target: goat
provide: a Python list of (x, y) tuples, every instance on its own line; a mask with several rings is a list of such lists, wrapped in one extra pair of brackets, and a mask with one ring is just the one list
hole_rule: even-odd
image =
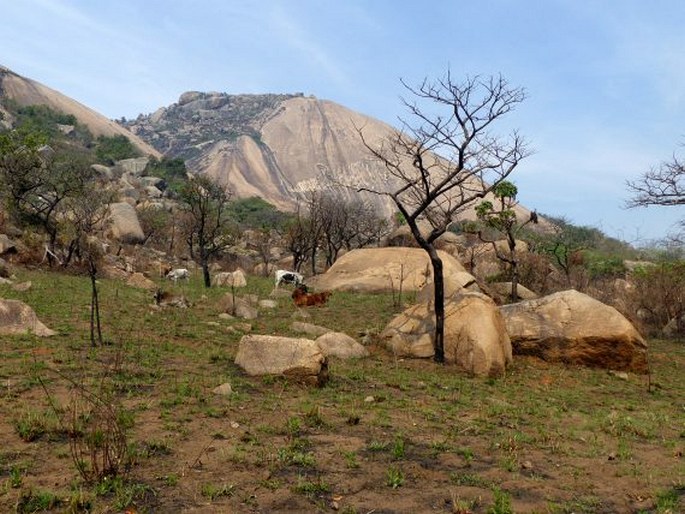
[(275, 273), (275, 287), (278, 288), (281, 283), (286, 283), (291, 284), (296, 286), (300, 286), (304, 284), (304, 277), (299, 273), (291, 271), (283, 270), (277, 270)]
[(166, 276), (167, 278), (176, 282), (180, 279), (189, 280), (189, 273), (188, 269), (182, 268), (177, 268), (179, 269), (174, 269), (168, 272)]
[(317, 293), (308, 293), (306, 287), (307, 286), (299, 286), (293, 291), (292, 296), (293, 300), (296, 306), (300, 307), (311, 306), (322, 306), (326, 304), (332, 293), (330, 291), (326, 291)]

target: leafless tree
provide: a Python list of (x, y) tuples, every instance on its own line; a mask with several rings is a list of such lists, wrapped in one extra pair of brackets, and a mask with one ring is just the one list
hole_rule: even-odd
[[(652, 168), (635, 181), (628, 181), (627, 186), (633, 197), (625, 203), (628, 208), (655, 206), (685, 206), (685, 163), (675, 153), (669, 161), (664, 161), (657, 167)], [(673, 242), (682, 244), (685, 239), (685, 218), (679, 222), (681, 233), (673, 236)]]
[[(403, 101), (410, 115), (410, 120), (401, 120), (403, 128), (379, 145), (371, 145), (364, 137), (363, 128), (359, 129), (362, 140), (372, 155), (381, 161), (387, 171), (389, 188), (383, 192), (358, 184), (357, 190), (388, 196), (392, 200), (404, 218), (419, 246), (428, 253), (433, 270), (435, 323), (434, 345), (436, 362), (444, 362), (444, 288), (443, 265), (434, 244), (437, 238), (445, 232), (457, 213), (472, 205), (474, 201), (485, 196), (499, 183), (509, 176), (528, 152), (524, 139), (515, 131), (508, 137), (499, 136), (492, 131), (494, 124), (513, 110), (526, 96), (524, 89), (511, 87), (502, 76), (485, 78), (479, 77), (466, 78), (463, 82), (454, 81), (449, 70), (444, 78), (434, 81), (425, 80), (417, 88), (402, 83), (414, 97), (415, 102)], [(419, 220), (426, 220), (430, 226), (429, 232), (419, 231)], [(446, 115), (435, 114), (436, 110), (445, 109)], [(418, 102), (426, 103), (429, 107), (421, 107)]]
[(65, 266), (71, 259), (71, 255), (76, 254), (80, 262), (86, 266), (91, 285), (90, 338), (92, 347), (103, 343), (100, 318), (97, 278), (101, 261), (104, 254), (104, 248), (101, 240), (97, 237), (105, 230), (109, 214), (107, 205), (114, 200), (113, 193), (98, 182), (92, 181), (87, 183), (81, 194), (68, 197), (65, 202), (68, 214), (65, 218), (66, 222), (63, 232), (70, 240), (68, 244), (69, 256), (65, 261)]

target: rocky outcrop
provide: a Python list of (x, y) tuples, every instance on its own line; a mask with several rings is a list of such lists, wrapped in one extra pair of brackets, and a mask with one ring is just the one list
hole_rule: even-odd
[(615, 370), (648, 373), (647, 346), (642, 337), (628, 320), (615, 309), (575, 290), (567, 290), (536, 299), (500, 307), (515, 354), (536, 356), (548, 361), (599, 367)]
[(235, 360), (235, 364), (239, 366), (249, 375), (255, 376), (268, 375), (281, 375), (299, 382), (314, 385), (324, 385), (328, 379), (328, 369), (327, 360), (317, 343), (313, 340), (264, 335), (246, 335), (241, 338)]
[[(380, 161), (371, 158), (359, 133), (359, 127), (363, 127), (364, 140), (374, 147), (395, 131), (391, 126), (330, 101), (295, 94), (267, 95), (231, 95), (223, 93), (190, 91), (182, 94), (177, 103), (159, 109), (154, 113), (125, 123), (128, 128), (167, 156), (185, 158), (189, 170), (194, 173), (205, 174), (228, 186), (239, 197), (260, 196), (282, 210), (294, 211), (301, 201), (302, 195), (312, 191), (330, 190), (333, 183), (362, 184), (368, 188), (383, 191), (393, 186)], [(380, 214), (387, 218), (394, 215), (396, 208), (392, 200), (381, 196), (355, 192), (347, 188), (336, 188), (334, 193), (348, 200), (361, 198), (375, 206)], [(530, 214), (525, 208), (518, 206), (522, 219)], [(475, 218), (472, 209), (463, 217)]]
[(31, 333), (41, 337), (56, 335), (56, 332), (48, 328), (40, 321), (31, 307), (20, 301), (0, 299), (0, 334), (5, 335), (27, 334)]
[[(465, 293), (456, 296), (445, 304), (444, 346), (446, 363), (453, 364), (470, 374), (477, 376), (500, 376), (512, 361), (512, 348), (502, 316), (491, 299), (479, 293)], [(396, 356), (426, 358), (434, 356), (433, 339), (435, 328), (434, 311), (428, 304), (422, 303), (411, 307), (395, 318), (386, 326), (380, 336), (381, 340)]]

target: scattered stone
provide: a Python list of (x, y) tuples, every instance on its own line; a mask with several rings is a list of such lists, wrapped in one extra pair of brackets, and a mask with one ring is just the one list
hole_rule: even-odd
[(0, 299), (0, 334), (5, 335), (26, 334), (31, 333), (41, 337), (54, 336), (56, 332), (48, 328), (39, 320), (31, 307), (21, 301)]
[(245, 299), (236, 297), (230, 292), (224, 294), (219, 301), (219, 309), (224, 313), (244, 319), (256, 319), (258, 316), (258, 310)]
[(291, 328), (293, 331), (305, 333), (305, 334), (317, 337), (332, 331), (330, 329), (317, 325), (309, 323), (297, 321), (295, 321), (291, 324)]
[(212, 393), (219, 395), (227, 396), (231, 394), (232, 394), (232, 388), (230, 384), (231, 383), (225, 383), (220, 385), (213, 389)]
[(317, 343), (326, 357), (336, 357), (342, 359), (359, 358), (368, 356), (369, 353), (367, 349), (348, 335), (340, 332), (328, 332), (316, 338)]
[(629, 376), (627, 372), (611, 370), (610, 369), (609, 374), (623, 380), (628, 380)]
[(266, 309), (273, 309), (277, 307), (278, 306), (278, 302), (273, 300), (265, 299), (263, 299), (258, 302), (259, 307)]
[(24, 281), (26, 282), (17, 283), (12, 285), (12, 289), (15, 291), (20, 292), (24, 292), (30, 290), (32, 287), (32, 282), (30, 281)]
[(371, 403), (375, 402), (375, 397), (373, 396), (366, 396), (364, 400), (365, 403)]

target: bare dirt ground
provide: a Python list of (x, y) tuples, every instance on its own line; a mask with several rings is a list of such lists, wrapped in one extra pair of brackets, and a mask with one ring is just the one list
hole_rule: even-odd
[[(191, 309), (152, 310), (148, 293), (102, 282), (105, 330), (112, 345), (92, 349), (87, 345), (88, 291), (75, 277), (33, 276), (34, 288), (23, 296), (45, 323), (60, 334), (47, 340), (24, 336), (2, 338), (0, 372), (0, 512), (302, 513), (306, 512), (385, 513), (461, 512), (486, 513), (582, 513), (685, 512), (685, 342), (650, 341), (651, 376), (620, 376), (601, 370), (548, 364), (535, 359), (519, 357), (503, 379), (473, 379), (427, 360), (397, 360), (370, 341), (371, 357), (355, 361), (330, 361), (330, 382), (323, 388), (311, 388), (274, 377), (248, 378), (232, 363), (244, 326), (235, 320), (220, 320), (214, 307), (218, 293), (189, 288), (185, 293), (194, 301)], [(68, 417), (75, 393), (85, 390), (111, 399), (125, 421), (130, 469), (96, 483), (86, 483), (77, 471), (71, 450), (76, 436)], [(388, 297), (336, 294), (327, 307), (308, 312), (308, 321), (357, 335), (372, 334), (391, 315)], [(276, 309), (251, 322), (251, 332), (290, 335), (288, 325), (301, 315), (285, 297)], [(229, 382), (232, 394), (214, 394), (215, 386)], [(266, 282), (255, 289), (255, 294), (267, 296)], [(59, 289), (60, 299), (45, 295)]]

